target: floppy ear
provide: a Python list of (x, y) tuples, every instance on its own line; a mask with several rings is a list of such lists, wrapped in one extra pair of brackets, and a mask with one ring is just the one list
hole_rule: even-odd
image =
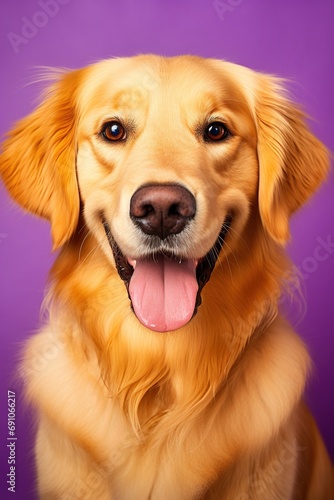
[(76, 176), (75, 162), (76, 154), (76, 125), (77, 119), (76, 104), (78, 88), (81, 77), (81, 70), (66, 73), (49, 88), (41, 105), (27, 117), (18, 122), (10, 132), (3, 145), (3, 149), (0, 158), (0, 174), (12, 197), (27, 210), (48, 219), (51, 223), (51, 229), (54, 249), (58, 248), (68, 240), (76, 228), (79, 214), (79, 197)]
[(318, 187), (325, 178), (329, 167), (329, 157), (327, 149), (310, 131), (306, 125), (305, 116), (300, 109), (287, 99), (280, 80), (261, 74), (257, 96), (256, 110), (258, 131), (259, 188), (259, 208), (262, 222), (267, 232), (280, 244), (286, 243), (289, 238), (289, 219), (291, 214), (301, 206)]

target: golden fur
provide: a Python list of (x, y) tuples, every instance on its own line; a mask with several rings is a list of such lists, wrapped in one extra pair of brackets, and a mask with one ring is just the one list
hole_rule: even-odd
[[(327, 149), (308, 130), (303, 113), (287, 98), (281, 80), (223, 61), (184, 56), (169, 59), (155, 56), (140, 56), (134, 58), (108, 60), (57, 77), (38, 108), (15, 126), (4, 143), (0, 167), (3, 180), (13, 198), (26, 209), (50, 220), (54, 249), (61, 249), (52, 270), (45, 306), (49, 313), (46, 325), (27, 342), (22, 369), (28, 399), (38, 411), (36, 454), (39, 493), (42, 499), (188, 500), (193, 499), (275, 499), (328, 500), (334, 497), (333, 471), (325, 448), (312, 418), (301, 400), (310, 368), (310, 359), (302, 341), (278, 313), (278, 301), (285, 281), (292, 271), (283, 251), (289, 236), (289, 216), (303, 204), (325, 178), (328, 167)], [(99, 216), (103, 210), (114, 238), (124, 255), (138, 258), (148, 250), (128, 214), (131, 195), (142, 185), (159, 183), (184, 185), (196, 198), (197, 214), (186, 239), (178, 234), (178, 252), (188, 259), (200, 259), (213, 247), (227, 213), (233, 212), (233, 220), (211, 278), (202, 291), (202, 304), (190, 322), (175, 332), (156, 333), (142, 326), (131, 309), (127, 291), (116, 270), (112, 252)], [(198, 124), (212, 117), (227, 124), (233, 137), (218, 144), (205, 144), (198, 133)], [(128, 124), (129, 136), (123, 144), (104, 144), (97, 136), (104, 120), (118, 117)]]

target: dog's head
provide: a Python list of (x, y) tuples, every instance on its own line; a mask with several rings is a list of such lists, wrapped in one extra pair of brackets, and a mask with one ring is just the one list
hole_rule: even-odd
[(168, 331), (180, 328), (191, 319), (201, 301), (201, 290), (208, 281), (218, 258), (222, 261), (235, 249), (250, 224), (260, 225), (267, 237), (282, 246), (289, 239), (289, 216), (303, 204), (325, 177), (328, 166), (327, 149), (308, 131), (302, 112), (287, 99), (279, 80), (230, 63), (193, 57), (162, 58), (155, 56), (139, 56), (135, 58), (106, 60), (84, 69), (64, 74), (51, 88), (40, 106), (12, 130), (4, 145), (1, 161), (1, 175), (11, 194), (23, 207), (50, 220), (55, 249), (61, 246), (76, 232), (81, 209), (87, 227), (96, 239), (128, 289), (134, 311), (141, 323), (153, 330)]

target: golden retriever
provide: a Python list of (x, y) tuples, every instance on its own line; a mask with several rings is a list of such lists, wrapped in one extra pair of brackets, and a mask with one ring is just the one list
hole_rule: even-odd
[(278, 312), (278, 302), (285, 284), (293, 274), (283, 249), (289, 238), (289, 216), (303, 204), (325, 178), (328, 168), (328, 150), (309, 132), (303, 113), (288, 99), (282, 80), (227, 62), (190, 56), (169, 58), (147, 55), (103, 61), (77, 71), (59, 73), (37, 109), (17, 124), (4, 142), (0, 173), (12, 197), (26, 209), (50, 220), (54, 249), (61, 249), (51, 272), (50, 285), (45, 304), (49, 319), (41, 331), (27, 342), (22, 368), (27, 397), (37, 410), (36, 456), (39, 494), (42, 499), (155, 500), (217, 499), (221, 500), (272, 499), (328, 500), (334, 497), (333, 470), (323, 442), (302, 398), (311, 363), (304, 344)]

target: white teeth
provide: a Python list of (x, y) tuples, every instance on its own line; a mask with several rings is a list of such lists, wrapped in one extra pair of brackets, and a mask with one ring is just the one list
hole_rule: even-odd
[(133, 268), (134, 270), (136, 266), (136, 260), (135, 260), (128, 258), (127, 257), (128, 262)]
[[(128, 263), (135, 269), (136, 267), (136, 263), (137, 261), (133, 259), (129, 258), (127, 258)], [(197, 267), (198, 263), (198, 259), (195, 259), (194, 262), (195, 269)], [(182, 264), (183, 260), (183, 259), (181, 256), (178, 261), (179, 264)]]

